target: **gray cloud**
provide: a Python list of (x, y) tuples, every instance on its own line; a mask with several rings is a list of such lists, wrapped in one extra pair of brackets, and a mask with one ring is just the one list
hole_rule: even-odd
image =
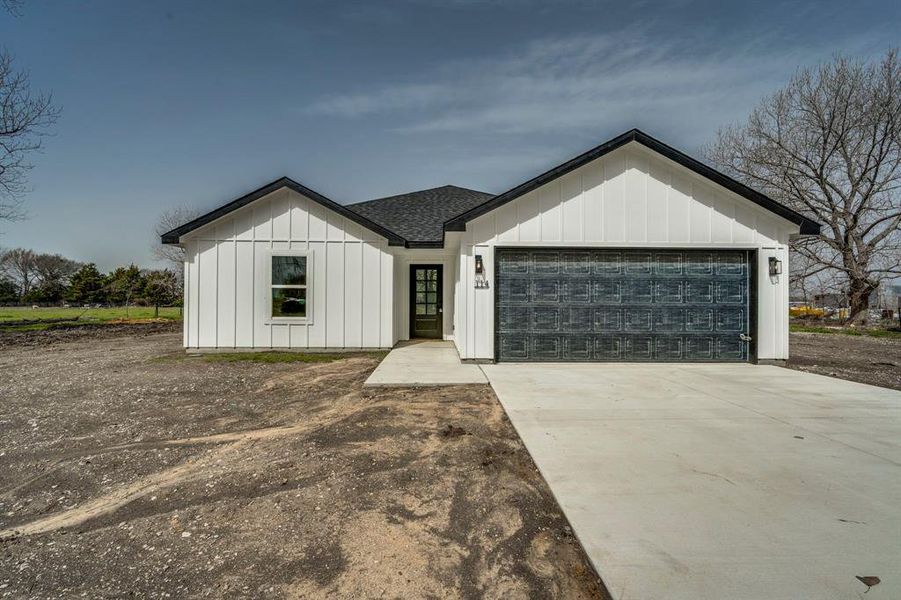
[(463, 61), (451, 61), (414, 81), (400, 82), (372, 90), (325, 97), (307, 109), (313, 113), (348, 118), (381, 115), (388, 128), (407, 134), (429, 134), (443, 132), (516, 135), (576, 132), (585, 128), (597, 130), (600, 123), (616, 123), (619, 128), (666, 119), (669, 127), (692, 137), (690, 129), (704, 125), (704, 129), (740, 118), (764, 95), (778, 88), (798, 65), (827, 59), (831, 51), (808, 47), (803, 53), (790, 55), (763, 35), (741, 45), (720, 45), (708, 52), (700, 31), (691, 38), (662, 39), (654, 36), (651, 31), (631, 29), (627, 32), (570, 37), (553, 37), (530, 42), (503, 56)]

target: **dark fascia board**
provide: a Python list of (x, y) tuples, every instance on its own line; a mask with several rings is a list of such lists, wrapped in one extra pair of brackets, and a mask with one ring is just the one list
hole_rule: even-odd
[(406, 245), (406, 240), (400, 236), (318, 193), (287, 177), (283, 177), (222, 206), (162, 235), (160, 240), (164, 244), (178, 244), (182, 236), (214, 221), (267, 195), (283, 188), (288, 188), (388, 239), (389, 245), (394, 246), (402, 246)]
[(763, 194), (714, 169), (637, 129), (632, 129), (542, 174), (499, 195), (472, 209), (445, 222), (444, 227), (445, 231), (465, 231), (466, 223), (499, 207), (612, 151), (633, 141), (640, 144), (776, 214), (800, 226), (800, 234), (805, 235), (817, 235), (820, 231), (820, 224), (780, 204)]
[(444, 241), (406, 241), (406, 248), (421, 248), (425, 249), (432, 248), (444, 248)]

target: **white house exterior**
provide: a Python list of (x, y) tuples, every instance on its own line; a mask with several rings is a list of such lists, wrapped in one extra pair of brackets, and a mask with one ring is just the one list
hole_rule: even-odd
[(646, 360), (785, 360), (788, 356), (788, 241), (794, 235), (816, 233), (818, 225), (634, 129), (501, 195), (493, 196), (450, 186), (344, 207), (288, 179), (279, 180), (163, 236), (163, 242), (180, 244), (186, 249), (184, 346), (188, 348), (388, 348), (419, 333), (453, 340), (463, 360)]

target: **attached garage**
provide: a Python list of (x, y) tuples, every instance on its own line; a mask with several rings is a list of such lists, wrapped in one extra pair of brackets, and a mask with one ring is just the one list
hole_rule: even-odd
[(817, 234), (820, 225), (640, 131), (632, 130), (491, 199), (445, 224), (449, 240), (460, 240), (454, 336), (461, 358), (479, 362), (509, 361), (638, 362), (742, 362), (785, 361), (788, 357), (789, 242), (795, 236)]
[(496, 252), (496, 345), (498, 361), (748, 361), (752, 356), (751, 251), (739, 250), (539, 248), (498, 248)]

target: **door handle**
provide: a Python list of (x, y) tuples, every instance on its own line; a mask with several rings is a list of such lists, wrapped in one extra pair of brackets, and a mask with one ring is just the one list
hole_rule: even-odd
[(746, 342), (750, 342), (752, 341), (752, 337), (743, 333), (739, 336), (741, 341)]
[(443, 309), (442, 307), (438, 307), (438, 313), (443, 313)]

